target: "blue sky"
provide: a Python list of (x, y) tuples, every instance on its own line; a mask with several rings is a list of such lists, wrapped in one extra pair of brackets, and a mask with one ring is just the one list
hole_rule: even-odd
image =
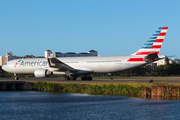
[(163, 44), (161, 49), (160, 54), (169, 56), (173, 55), (177, 55), (176, 58), (180, 58), (180, 38), (179, 34), (180, 28), (180, 0), (153, 0), (149, 1), (141, 0), (72, 0), (0, 0), (0, 41), (1, 45), (0, 50), (0, 55), (5, 56), (7, 51), (13, 51), (13, 55), (22, 56), (27, 55), (44, 56), (44, 51), (49, 49), (55, 52), (76, 52), (76, 53), (88, 51), (92, 49), (97, 50), (100, 56), (128, 55), (137, 51), (148, 39), (158, 27), (169, 27)]

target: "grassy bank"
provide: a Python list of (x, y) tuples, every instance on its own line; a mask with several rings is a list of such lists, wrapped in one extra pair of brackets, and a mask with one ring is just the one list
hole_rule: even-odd
[(33, 90), (37, 91), (54, 92), (64, 92), (87, 93), (91, 94), (110, 95), (126, 95), (141, 96), (149, 98), (158, 97), (180, 97), (180, 84), (176, 84), (160, 83), (153, 84), (147, 83), (141, 83), (143, 84), (137, 83), (130, 83), (118, 84), (120, 83), (112, 84), (107, 83), (101, 84), (77, 84), (73, 83), (67, 84), (49, 83), (41, 81), (40, 81), (33, 83)]
[(96, 94), (113, 95), (141, 95), (143, 88), (143, 86), (140, 86), (134, 87), (130, 85), (126, 84), (104, 84), (100, 85), (94, 84), (96, 85), (84, 84), (64, 84), (50, 83), (39, 81), (33, 84), (33, 90), (41, 91), (52, 92), (76, 92), (83, 93)]

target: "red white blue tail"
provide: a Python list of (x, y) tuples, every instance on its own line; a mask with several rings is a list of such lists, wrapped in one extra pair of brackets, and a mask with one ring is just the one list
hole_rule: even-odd
[(139, 62), (137, 63), (146, 62), (151, 62), (155, 61), (159, 59), (158, 56), (160, 50), (166, 34), (168, 27), (159, 27), (155, 32), (142, 47), (143, 48), (141, 48), (135, 53), (130, 55), (132, 56), (126, 61), (129, 62), (135, 63)]
[(143, 56), (141, 55), (145, 56), (151, 53), (156, 53), (158, 55), (163, 42), (167, 31), (168, 27), (159, 27), (155, 32), (148, 40), (144, 45), (143, 47), (139, 49), (136, 53), (135, 53), (131, 55), (136, 55), (138, 56), (140, 55)]

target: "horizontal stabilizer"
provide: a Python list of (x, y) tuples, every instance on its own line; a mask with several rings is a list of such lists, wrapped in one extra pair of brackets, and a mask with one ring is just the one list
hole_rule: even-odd
[(158, 53), (152, 53), (148, 54), (148, 55), (144, 57), (144, 61), (147, 62), (153, 62), (159, 58), (157, 54)]

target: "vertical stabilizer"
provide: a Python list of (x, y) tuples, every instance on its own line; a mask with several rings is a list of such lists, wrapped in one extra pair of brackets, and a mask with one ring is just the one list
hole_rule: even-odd
[(168, 27), (159, 27), (155, 32), (142, 47), (143, 48), (141, 48), (135, 53), (130, 55), (142, 56), (145, 56), (151, 53), (156, 53), (158, 55), (160, 50), (166, 34)]

